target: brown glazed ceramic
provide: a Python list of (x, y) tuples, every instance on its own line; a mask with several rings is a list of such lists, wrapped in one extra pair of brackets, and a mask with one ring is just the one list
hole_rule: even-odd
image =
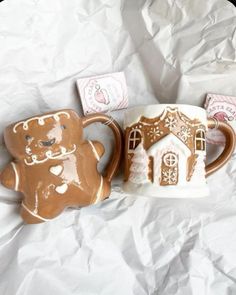
[[(4, 132), (4, 138), (6, 146), (14, 159), (11, 163), (7, 165), (1, 174), (1, 183), (8, 188), (23, 193), (24, 196), (22, 202), (21, 215), (26, 223), (40, 223), (52, 219), (61, 213), (65, 207), (72, 206), (78, 206), (80, 207), (96, 203), (108, 197), (110, 193), (111, 180), (118, 168), (121, 156), (122, 134), (120, 127), (114, 120), (107, 116), (102, 114), (96, 114), (81, 118), (72, 110), (61, 110), (56, 112), (48, 113), (43, 115), (35, 116), (13, 124), (7, 127)], [(96, 141), (83, 140), (83, 128), (94, 122), (100, 122), (108, 126), (112, 129), (115, 139), (115, 144), (113, 156), (103, 177), (97, 170), (97, 164), (104, 152), (104, 148), (102, 144)]]
[[(216, 119), (207, 119), (205, 110), (199, 107), (188, 105), (163, 105), (159, 105), (135, 107), (126, 111), (124, 124), (125, 132), (125, 165), (124, 190), (131, 193), (136, 193), (159, 197), (199, 197), (208, 195), (209, 191), (207, 186), (205, 177), (222, 167), (230, 158), (235, 148), (235, 134), (233, 129), (226, 123), (217, 121)], [(219, 157), (209, 165), (205, 166), (206, 148), (206, 133), (208, 128), (216, 128), (224, 133), (226, 140), (225, 149)]]
[(224, 122), (218, 120), (214, 118), (210, 118), (212, 119), (208, 119), (208, 128), (212, 129), (216, 129), (221, 130), (225, 137), (225, 148), (222, 154), (214, 161), (206, 166), (206, 176), (207, 176), (218, 170), (220, 168), (229, 160), (234, 151), (235, 147), (235, 134), (233, 128), (228, 124)]

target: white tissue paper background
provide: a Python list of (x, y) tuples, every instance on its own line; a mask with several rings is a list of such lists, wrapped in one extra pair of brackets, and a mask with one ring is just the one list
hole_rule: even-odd
[[(167, 103), (184, 103), (202, 106), (206, 92), (236, 95), (236, 8), (225, 0), (73, 0), (5, 0), (0, 3), (0, 134), (6, 125), (29, 116), (63, 108), (72, 108), (82, 113), (75, 82), (78, 78), (124, 70), (127, 80), (130, 106), (144, 104)], [(19, 215), (20, 196), (0, 185), (0, 295), (78, 295), (145, 295), (236, 295), (236, 160), (234, 156), (227, 165), (207, 179), (212, 195), (203, 199), (158, 199), (141, 196), (128, 196), (120, 191), (121, 174), (114, 182), (110, 199), (96, 205), (77, 210), (68, 209), (56, 219), (40, 225), (24, 225)], [(105, 144), (107, 152), (101, 168), (105, 165), (112, 150), (112, 136), (105, 126), (96, 125), (86, 129), (86, 137), (99, 139)], [(0, 140), (0, 170), (11, 158)], [(122, 125), (123, 110), (111, 114)]]

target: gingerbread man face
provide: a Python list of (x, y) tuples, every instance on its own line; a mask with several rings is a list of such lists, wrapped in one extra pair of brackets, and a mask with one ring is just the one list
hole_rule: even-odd
[(47, 114), (40, 116), (34, 117), (21, 121), (9, 126), (4, 133), (4, 138), (8, 149), (15, 158), (19, 159), (23, 159), (26, 165), (32, 165), (44, 162), (49, 159), (55, 159), (63, 155), (66, 155), (72, 153), (76, 150), (76, 146), (82, 141), (82, 127), (81, 120), (76, 113), (70, 110), (64, 110), (58, 112)]

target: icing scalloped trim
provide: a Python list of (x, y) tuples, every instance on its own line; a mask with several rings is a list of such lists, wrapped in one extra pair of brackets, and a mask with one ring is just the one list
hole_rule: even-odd
[(57, 154), (59, 153), (53, 154), (50, 150), (45, 153), (46, 157), (44, 159), (40, 160), (38, 160), (36, 155), (32, 155), (31, 159), (33, 160), (30, 162), (28, 162), (25, 158), (24, 160), (25, 164), (29, 166), (31, 166), (35, 164), (38, 164), (43, 163), (50, 159), (57, 159), (63, 157), (63, 156), (71, 154), (75, 152), (76, 150), (76, 146), (74, 143), (72, 150), (68, 151), (63, 147), (61, 147), (61, 153)]
[(68, 112), (61, 111), (54, 114), (51, 114), (38, 117), (34, 117), (24, 121), (21, 121), (15, 124), (13, 128), (13, 132), (16, 133), (17, 133), (17, 130), (16, 130), (18, 126), (23, 125), (23, 129), (26, 130), (28, 130), (28, 123), (32, 121), (37, 120), (39, 125), (41, 125), (41, 126), (45, 124), (44, 120), (52, 117), (54, 120), (59, 121), (60, 118), (58, 117), (61, 115), (66, 115), (69, 119), (70, 117), (70, 116)]

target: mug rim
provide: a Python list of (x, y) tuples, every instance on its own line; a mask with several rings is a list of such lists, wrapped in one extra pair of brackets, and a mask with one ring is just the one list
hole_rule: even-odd
[(175, 108), (179, 111), (185, 114), (189, 117), (193, 119), (197, 118), (201, 121), (205, 123), (206, 123), (207, 117), (207, 113), (205, 109), (201, 107), (193, 105), (183, 104), (151, 104), (149, 105), (141, 105), (132, 107), (126, 110), (124, 114), (124, 119), (123, 124), (124, 128), (125, 128), (139, 121), (140, 117), (155, 118), (155, 117), (161, 115), (159, 114), (168, 108)]
[(150, 107), (150, 108), (163, 107), (174, 106), (179, 107), (183, 107), (187, 108), (192, 109), (192, 108), (197, 109), (200, 111), (204, 111), (202, 112), (206, 113), (206, 109), (205, 109), (202, 107), (194, 105), (186, 104), (179, 104), (172, 103), (168, 104), (150, 104), (135, 106), (131, 107), (124, 112), (127, 113), (132, 110)]

